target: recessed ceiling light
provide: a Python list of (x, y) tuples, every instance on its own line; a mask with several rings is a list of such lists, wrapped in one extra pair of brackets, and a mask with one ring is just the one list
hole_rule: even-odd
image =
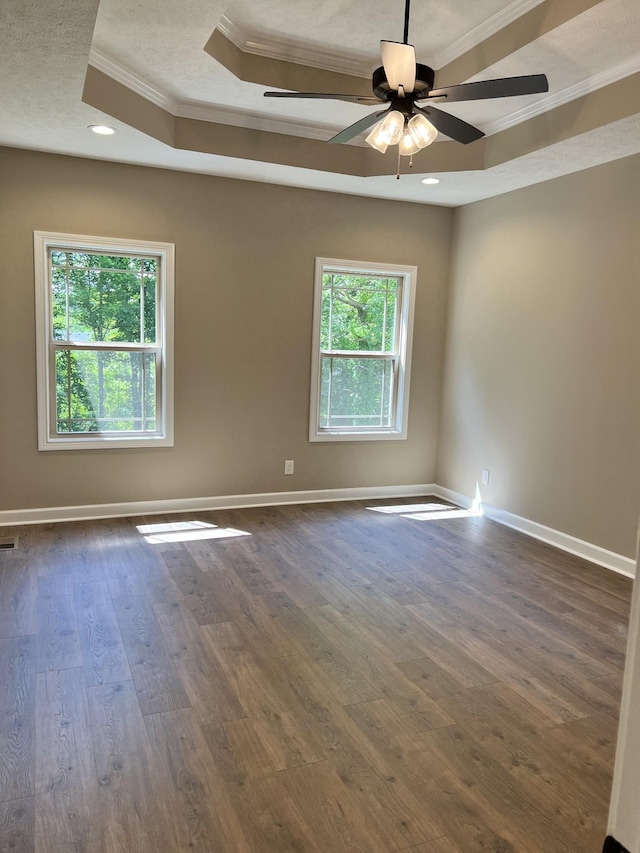
[(422, 183), (426, 185), (435, 185), (439, 183), (440, 183), (440, 179), (432, 177), (428, 177), (424, 179), (423, 178)]
[(115, 129), (109, 126), (103, 125), (92, 125), (88, 128), (95, 133), (101, 135), (112, 135), (116, 133)]

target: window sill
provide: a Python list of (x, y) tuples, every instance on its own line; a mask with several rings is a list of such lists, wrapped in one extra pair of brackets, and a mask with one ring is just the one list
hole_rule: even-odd
[(345, 432), (336, 430), (334, 431), (327, 430), (310, 434), (309, 438), (310, 442), (349, 442), (402, 440), (406, 440), (407, 436), (406, 431), (394, 430), (384, 430), (361, 432)]
[(129, 436), (117, 437), (106, 436), (102, 437), (93, 437), (85, 439), (79, 438), (55, 438), (47, 437), (39, 441), (38, 451), (103, 450), (114, 449), (172, 447), (174, 442), (172, 437), (162, 436), (143, 436), (139, 437)]

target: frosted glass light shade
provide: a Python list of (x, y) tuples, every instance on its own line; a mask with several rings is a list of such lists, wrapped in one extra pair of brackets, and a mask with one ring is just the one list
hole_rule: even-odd
[(389, 145), (397, 144), (401, 138), (404, 127), (404, 116), (398, 111), (392, 111), (386, 115), (384, 119), (375, 126), (369, 136), (365, 139), (371, 146), (384, 153)]
[(388, 144), (380, 139), (379, 128), (379, 124), (377, 124), (365, 139), (366, 142), (375, 149), (384, 154), (388, 148)]
[(407, 128), (400, 139), (399, 146), (399, 154), (406, 156), (413, 155), (419, 151), (421, 147), (415, 139), (411, 131)]
[(414, 140), (419, 144), (421, 149), (431, 144), (437, 138), (437, 129), (421, 114), (417, 114), (412, 117), (408, 123), (408, 127)]
[(381, 45), (382, 62), (389, 87), (397, 92), (402, 87), (405, 94), (412, 93), (415, 87), (416, 67), (415, 49), (413, 45), (382, 40)]

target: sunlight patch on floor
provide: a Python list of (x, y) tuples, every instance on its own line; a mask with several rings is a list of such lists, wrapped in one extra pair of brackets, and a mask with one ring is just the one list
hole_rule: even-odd
[(216, 525), (199, 521), (182, 521), (184, 522), (157, 523), (153, 524), (137, 525), (137, 531), (145, 536), (145, 541), (151, 544), (162, 544), (201, 540), (241, 537), (252, 535), (247, 532), (232, 528), (221, 528)]
[(464, 509), (447, 504), (435, 503), (411, 504), (367, 507), (369, 510), (382, 513), (399, 515), (405, 518), (424, 521), (458, 518), (475, 517), (482, 514), (475, 509)]

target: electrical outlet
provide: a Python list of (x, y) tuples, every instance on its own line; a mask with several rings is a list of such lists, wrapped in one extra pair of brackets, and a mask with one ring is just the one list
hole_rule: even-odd
[(294, 475), (294, 460), (285, 460), (284, 465), (284, 475)]
[(482, 484), (484, 485), (488, 485), (490, 480), (490, 470), (487, 468), (483, 468), (482, 471)]

